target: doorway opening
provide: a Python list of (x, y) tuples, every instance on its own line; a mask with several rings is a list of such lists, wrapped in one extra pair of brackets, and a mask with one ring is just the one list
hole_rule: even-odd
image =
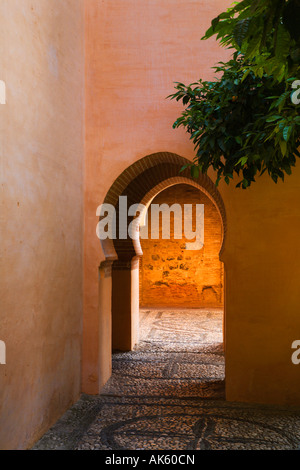
[[(160, 192), (153, 200), (149, 208), (148, 238), (140, 240), (143, 254), (140, 260), (140, 307), (207, 308), (223, 308), (224, 302), (224, 267), (219, 258), (219, 254), (222, 244), (222, 224), (220, 216), (213, 202), (199, 189), (187, 184), (177, 184)], [(194, 238), (193, 243), (185, 236), (185, 229), (188, 221), (182, 221), (185, 207), (192, 208), (193, 230), (196, 234), (196, 205), (202, 205), (204, 213), (204, 236), (200, 246)], [(162, 239), (162, 228), (163, 220), (160, 216), (158, 235), (159, 239), (151, 237), (151, 223), (153, 219), (151, 209), (155, 206), (174, 208), (174, 211), (170, 211), (170, 239)], [(179, 239), (174, 232), (175, 223), (174, 219), (177, 215), (182, 218), (179, 222), (182, 228)], [(178, 207), (180, 213), (175, 213)]]

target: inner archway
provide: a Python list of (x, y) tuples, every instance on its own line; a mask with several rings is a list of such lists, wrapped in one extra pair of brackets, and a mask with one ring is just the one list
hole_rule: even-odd
[[(143, 254), (140, 259), (140, 307), (145, 308), (158, 308), (162, 307), (185, 308), (223, 308), (224, 296), (223, 288), (224, 284), (224, 267), (219, 258), (223, 235), (221, 218), (211, 199), (199, 189), (187, 183), (179, 183), (160, 192), (153, 200), (149, 208), (147, 237), (140, 240)], [(155, 238), (151, 237), (151, 227), (153, 223), (151, 207), (170, 209), (164, 220), (169, 226), (169, 237), (163, 238), (162, 227), (163, 220), (161, 215), (158, 233), (153, 234)], [(197, 233), (196, 226), (197, 221), (196, 208), (199, 204), (203, 206), (204, 217), (203, 246), (197, 246), (196, 234), (192, 244), (186, 236), (190, 224), (192, 228), (192, 236)], [(185, 220), (185, 209), (192, 209), (190, 216), (193, 221)], [(180, 233), (175, 236), (174, 231), (176, 223), (181, 229)]]
[[(220, 255), (222, 251), (226, 232), (226, 220), (224, 204), (218, 190), (207, 175), (201, 174), (197, 180), (191, 177), (189, 169), (181, 171), (183, 166), (190, 162), (186, 159), (172, 153), (157, 153), (139, 160), (122, 173), (112, 186), (107, 195), (104, 202), (113, 206), (116, 213), (116, 238), (102, 241), (102, 246), (107, 260), (100, 265), (99, 296), (99, 313), (105, 325), (100, 348), (100, 354), (107, 358), (111, 358), (111, 349), (126, 351), (131, 351), (138, 342), (139, 330), (139, 259), (142, 255), (142, 247), (139, 239), (134, 240), (129, 237), (119, 236), (123, 207), (120, 207), (120, 197), (126, 196), (127, 207), (138, 204), (142, 204), (148, 207), (155, 197), (165, 189), (182, 184), (197, 188), (212, 204), (217, 212), (221, 222), (221, 232)], [(111, 367), (105, 363), (100, 371), (100, 376), (103, 383), (109, 378)], [(201, 293), (203, 301), (204, 294), (215, 295), (212, 288), (203, 285)], [(136, 218), (134, 214), (126, 217), (128, 228)], [(111, 341), (106, 339), (111, 328)], [(142, 214), (138, 213), (137, 220)]]
[[(223, 345), (224, 291), (224, 266), (219, 257), (223, 237), (222, 220), (214, 203), (202, 190), (186, 181), (168, 187), (155, 196), (148, 209), (146, 233), (142, 232), (141, 245), (143, 254), (140, 258), (140, 297), (139, 342), (135, 349), (134, 361), (146, 361), (156, 364), (161, 357), (167, 365), (163, 377), (164, 388), (168, 389), (172, 381), (191, 385), (191, 389), (185, 388), (185, 395), (206, 393), (216, 397), (224, 397), (224, 386), (225, 370)], [(201, 219), (197, 219), (197, 208), (203, 207), (203, 234), (201, 228)], [(149, 381), (149, 390), (156, 394), (156, 387)], [(201, 243), (197, 243), (197, 235), (204, 235)], [(159, 221), (157, 212), (161, 209)], [(193, 220), (186, 220), (186, 214)], [(192, 226), (192, 234), (187, 229)], [(197, 393), (195, 383), (199, 385)], [(202, 389), (206, 383), (206, 392)], [(189, 363), (192, 357), (193, 366)], [(195, 238), (190, 242), (191, 235)]]

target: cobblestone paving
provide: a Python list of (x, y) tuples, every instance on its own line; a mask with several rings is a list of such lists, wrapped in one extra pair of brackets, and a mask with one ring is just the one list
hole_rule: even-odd
[(98, 397), (83, 396), (45, 436), (37, 443), (34, 449), (124, 450), (206, 450), (257, 449), (263, 450), (300, 448), (300, 410), (227, 403), (224, 399), (224, 359), (222, 343), (222, 311), (217, 309), (189, 310), (141, 310), (140, 342), (135, 351), (127, 353), (115, 352), (113, 356), (113, 375)]

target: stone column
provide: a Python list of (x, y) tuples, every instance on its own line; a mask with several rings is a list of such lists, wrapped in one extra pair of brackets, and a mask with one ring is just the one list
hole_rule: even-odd
[(99, 360), (99, 372), (98, 376), (99, 386), (99, 392), (110, 377), (112, 372), (112, 359), (111, 355), (112, 347), (112, 317), (111, 313), (112, 307), (112, 261), (103, 261), (99, 268), (99, 350), (98, 354)]
[(132, 350), (138, 341), (139, 319), (139, 261), (136, 257), (131, 260), (118, 260), (113, 262), (112, 271), (112, 346), (114, 350), (128, 351)]

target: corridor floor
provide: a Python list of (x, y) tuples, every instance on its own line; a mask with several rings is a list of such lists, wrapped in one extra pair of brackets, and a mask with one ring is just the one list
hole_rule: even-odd
[(261, 450), (284, 449), (300, 449), (300, 410), (229, 403), (224, 400), (224, 379), (225, 369), (222, 342), (222, 311), (218, 309), (184, 310), (156, 310), (142, 309), (140, 319), (140, 341), (134, 352), (127, 353), (115, 352), (113, 356), (113, 375), (102, 391), (101, 395), (96, 397), (83, 396), (32, 449), (41, 450), (211, 450), (257, 449)]

